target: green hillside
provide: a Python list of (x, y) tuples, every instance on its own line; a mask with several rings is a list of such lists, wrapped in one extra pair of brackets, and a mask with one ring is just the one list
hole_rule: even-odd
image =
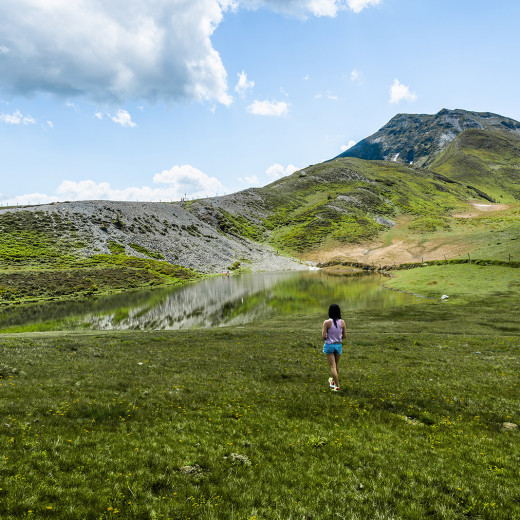
[(430, 169), (460, 182), (470, 184), (489, 194), (498, 202), (511, 202), (515, 200), (520, 200), (520, 139), (504, 132), (488, 130), (466, 130), (457, 137), (430, 165)]
[(476, 196), (474, 191), (464, 186), (453, 183), (431, 172), (394, 163), (372, 162), (349, 158), (339, 158), (334, 161), (320, 164), (307, 169), (303, 178), (299, 172), (259, 190), (271, 210), (263, 225), (271, 230), (270, 242), (289, 251), (299, 253), (334, 244), (344, 244), (371, 239), (391, 227), (400, 216), (408, 214), (416, 228), (426, 227), (433, 229), (445, 227), (449, 213), (460, 207), (467, 198)]

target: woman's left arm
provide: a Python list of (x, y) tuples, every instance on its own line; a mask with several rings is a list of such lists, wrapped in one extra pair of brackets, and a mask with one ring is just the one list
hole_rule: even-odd
[(346, 333), (347, 333), (346, 329), (346, 325), (344, 320), (342, 320), (342, 339), (345, 338), (346, 338)]
[(328, 322), (326, 319), (323, 323), (322, 332), (322, 339), (325, 340), (327, 339), (327, 332), (328, 328), (327, 326)]

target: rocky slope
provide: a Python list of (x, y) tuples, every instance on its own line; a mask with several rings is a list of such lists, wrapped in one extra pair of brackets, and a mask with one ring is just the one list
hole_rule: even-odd
[[(201, 211), (201, 217), (187, 210), (184, 203), (128, 202), (100, 201), (79, 201), (12, 209), (0, 210), (0, 217), (4, 226), (19, 220), (19, 232), (27, 228), (40, 229), (43, 234), (51, 234), (57, 239), (66, 237), (79, 245), (74, 252), (81, 257), (90, 257), (96, 254), (110, 254), (116, 246), (120, 252), (140, 258), (158, 258), (174, 264), (195, 269), (204, 273), (217, 273), (226, 270), (236, 262), (240, 262), (240, 267), (258, 271), (269, 271), (293, 269), (304, 269), (308, 266), (288, 257), (280, 255), (276, 250), (265, 244), (260, 244), (231, 230), (227, 232), (220, 230), (218, 222), (207, 221)], [(229, 210), (239, 211), (231, 195), (229, 205), (218, 199), (214, 200), (215, 207), (225, 206)]]

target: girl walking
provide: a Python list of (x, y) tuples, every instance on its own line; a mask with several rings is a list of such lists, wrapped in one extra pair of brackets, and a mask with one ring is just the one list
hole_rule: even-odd
[(329, 384), (332, 391), (340, 391), (340, 386), (338, 376), (338, 365), (340, 357), (342, 353), (342, 341), (346, 336), (346, 326), (344, 320), (341, 319), (341, 312), (338, 304), (331, 304), (328, 311), (329, 319), (323, 322), (322, 333), (322, 337), (325, 341), (323, 351), (326, 355), (330, 368), (332, 377), (329, 378)]

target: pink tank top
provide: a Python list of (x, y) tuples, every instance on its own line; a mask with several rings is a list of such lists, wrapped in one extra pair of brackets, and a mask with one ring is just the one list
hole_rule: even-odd
[(334, 326), (334, 321), (330, 318), (331, 326), (327, 332), (327, 337), (324, 343), (331, 344), (338, 344), (342, 343), (342, 330), (341, 319), (336, 319), (336, 326)]

